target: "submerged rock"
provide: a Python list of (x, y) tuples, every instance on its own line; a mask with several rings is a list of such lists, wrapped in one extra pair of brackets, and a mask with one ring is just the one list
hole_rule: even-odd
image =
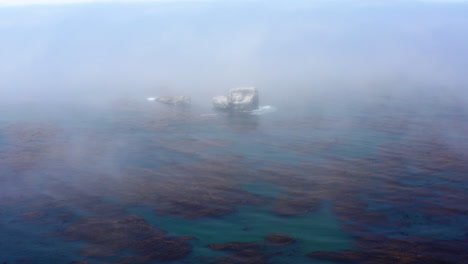
[(254, 243), (238, 242), (227, 242), (229, 243), (219, 244), (210, 244), (209, 247), (215, 250), (224, 250), (237, 251), (249, 249), (256, 249), (262, 247), (262, 246), (263, 245)]
[(275, 246), (281, 246), (290, 244), (296, 241), (297, 240), (293, 237), (287, 235), (281, 234), (270, 234), (265, 236), (265, 239)]
[[(184, 258), (192, 252), (192, 245), (187, 240), (193, 238), (171, 236), (165, 231), (151, 226), (142, 217), (135, 215), (129, 215), (125, 213), (121, 215), (115, 214), (98, 214), (85, 216), (69, 225), (65, 230), (63, 234), (67, 236), (69, 241), (84, 240), (88, 243), (80, 254), (85, 257), (98, 258), (115, 257), (121, 260), (113, 263), (151, 263), (165, 261), (171, 261)], [(127, 251), (132, 255), (122, 252)]]
[(403, 239), (388, 238), (384, 236), (374, 238), (365, 236), (361, 236), (357, 242), (356, 249), (337, 251), (315, 251), (306, 255), (316, 260), (323, 260), (344, 263), (381, 264), (458, 264), (466, 263), (468, 255), (466, 252), (466, 240), (441, 240), (429, 238), (415, 237), (410, 237)]
[(166, 96), (164, 97), (160, 97), (156, 98), (156, 101), (167, 104), (171, 105), (182, 106), (189, 106), (191, 103), (191, 98), (188, 96)]
[(228, 96), (217, 96), (213, 98), (213, 105), (215, 109), (219, 110), (241, 112), (251, 111), (257, 109), (258, 109), (259, 103), (258, 93), (256, 87), (242, 87), (238, 88), (234, 88), (230, 90)]

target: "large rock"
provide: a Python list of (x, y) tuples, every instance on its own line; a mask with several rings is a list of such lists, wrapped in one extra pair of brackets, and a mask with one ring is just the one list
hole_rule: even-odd
[(215, 109), (229, 111), (241, 112), (250, 111), (258, 109), (259, 102), (257, 89), (254, 87), (242, 87), (240, 88), (234, 88), (230, 90), (228, 96), (218, 96), (213, 98), (213, 105)]
[(258, 98), (258, 93), (255, 87), (246, 87), (244, 88), (237, 88), (231, 89), (229, 93), (228, 100), (231, 106), (231, 109), (237, 111), (251, 111), (257, 109), (259, 101)]
[(191, 103), (191, 98), (187, 96), (168, 96), (164, 97), (160, 97), (156, 98), (156, 101), (160, 101), (159, 102), (171, 105), (182, 106), (189, 106)]

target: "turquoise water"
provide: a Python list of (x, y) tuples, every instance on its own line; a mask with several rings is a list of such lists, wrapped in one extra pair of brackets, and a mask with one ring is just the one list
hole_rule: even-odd
[[(418, 118), (389, 110), (370, 116), (367, 108), (355, 107), (351, 114), (347, 111), (296, 113), (273, 112), (258, 116), (204, 115), (211, 110), (201, 109), (181, 110), (138, 102), (124, 107), (80, 110), (79, 106), (62, 109), (60, 113), (51, 105), (28, 114), (17, 109), (0, 121), (0, 263), (71, 263), (78, 260), (87, 263), (206, 263), (236, 261), (240, 263), (255, 263), (254, 255), (269, 263), (337, 263), (307, 256), (315, 252), (326, 252), (328, 259), (344, 254), (350, 261), (361, 255), (360, 263), (370, 263), (361, 253), (394, 256), (395, 240), (416, 243), (419, 255), (439, 261), (451, 260), (455, 264), (463, 256), (451, 246), (466, 239), (467, 217), (463, 198), (466, 193), (466, 152), (451, 140), (464, 143), (462, 134), (454, 130), (450, 137), (436, 133), (438, 124), (449, 122), (451, 116), (446, 114), (440, 119), (435, 116)], [(270, 234), (282, 234), (295, 238), (295, 243), (273, 247), (264, 237)], [(208, 245), (246, 242), (251, 247), (238, 250), (216, 250)], [(382, 244), (378, 249), (371, 246), (376, 236)], [(454, 117), (453, 122), (460, 124), (460, 119)]]
[[(274, 215), (268, 206), (239, 206), (234, 214), (222, 217), (192, 220), (174, 217), (157, 215), (151, 207), (135, 207), (127, 209), (130, 213), (143, 216), (150, 224), (157, 226), (177, 236), (191, 236), (198, 239), (192, 243), (195, 245), (194, 257), (206, 256), (217, 257), (223, 255), (207, 248), (208, 244), (222, 244), (232, 242), (251, 242), (264, 243), (264, 237), (271, 233), (278, 233), (288, 235), (297, 239), (297, 243), (291, 246), (291, 250), (297, 253), (294, 257), (287, 257), (288, 261), (294, 261), (294, 263), (309, 263), (310, 259), (304, 257), (308, 252), (319, 251), (333, 251), (344, 250), (353, 248), (352, 243), (354, 239), (348, 234), (340, 230), (340, 224), (330, 209), (329, 204), (323, 204), (317, 211), (303, 215), (295, 216), (282, 216)], [(272, 199), (281, 195), (282, 187), (264, 182), (257, 182), (242, 185), (244, 189), (255, 194)], [(278, 256), (273, 259), (271, 263), (284, 263), (285, 257)]]
[[(195, 220), (188, 220), (179, 218), (155, 215), (151, 208), (137, 207), (128, 209), (131, 213), (143, 216), (150, 223), (168, 231), (172, 234), (178, 236), (191, 236), (196, 237), (197, 241), (193, 242), (195, 246), (194, 257), (201, 256), (217, 257), (223, 255), (207, 248), (208, 244), (221, 244), (231, 242), (263, 242), (265, 236), (271, 233), (279, 233), (289, 235), (297, 238), (296, 244), (291, 246), (296, 253), (294, 257), (289, 256), (288, 260), (297, 263), (310, 263), (310, 259), (304, 257), (308, 252), (319, 251), (334, 251), (352, 249), (353, 238), (339, 229), (340, 225), (327, 205), (315, 212), (300, 216), (284, 217), (272, 215), (267, 207), (254, 207), (247, 206), (238, 208), (235, 214), (224, 217)], [(272, 263), (284, 263), (285, 257), (277, 257), (276, 262), (273, 258)]]
[(54, 234), (63, 229), (67, 224), (67, 222), (75, 220), (73, 217), (67, 217), (59, 220), (46, 216), (39, 221), (28, 221), (18, 217), (18, 213), (22, 208), (2, 206), (0, 214), (0, 242), (1, 256), (3, 263), (15, 263), (26, 262), (42, 264), (51, 263), (67, 263), (71, 261), (70, 255), (75, 255), (74, 260), (80, 260), (79, 254), (80, 248), (86, 244), (84, 241), (64, 242), (63, 238)]

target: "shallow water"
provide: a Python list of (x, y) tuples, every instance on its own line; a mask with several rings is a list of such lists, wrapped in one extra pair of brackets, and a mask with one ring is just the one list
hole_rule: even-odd
[[(119, 101), (97, 109), (87, 106), (31, 106), (32, 112), (15, 105), (0, 119), (0, 263), (151, 263), (165, 261), (169, 263), (337, 263), (342, 260), (357, 263), (435, 263), (462, 263), (466, 256), (468, 219), (466, 204), (468, 161), (465, 114), (442, 106), (435, 111), (408, 114), (409, 105), (382, 99), (381, 104), (353, 106), (342, 111), (324, 112), (314, 109), (298, 112), (266, 111), (260, 115), (212, 113), (210, 109), (176, 109), (145, 101)], [(274, 243), (265, 239), (268, 234), (282, 234), (295, 238), (293, 243)], [(230, 247), (219, 245), (231, 242), (242, 242)], [(450, 128), (441, 132), (440, 127)]]

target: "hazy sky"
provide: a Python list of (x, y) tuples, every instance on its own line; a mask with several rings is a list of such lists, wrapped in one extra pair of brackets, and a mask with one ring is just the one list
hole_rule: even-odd
[[(8, 6), (15, 5), (37, 5), (64, 4), (85, 3), (108, 2), (152, 2), (173, 2), (177, 1), (179, 2), (186, 1), (184, 2), (195, 1), (227, 1), (225, 0), (0, 0), (0, 5), (4, 5)], [(408, 2), (413, 1), (433, 2), (450, 3), (465, 2), (468, 0), (407, 0)], [(341, 0), (341, 2), (346, 1), (361, 2), (365, 2), (362, 0)], [(256, 1), (254, 0), (237, 0), (238, 2), (243, 1)], [(385, 1), (396, 1), (394, 0), (380, 0), (380, 2)], [(315, 0), (315, 2), (323, 1), (325, 0)], [(337, 0), (330, 0), (333, 1)], [(311, 1), (314, 2), (314, 0)]]
[[(468, 5), (465, 1), (421, 0), (381, 1), (347, 0), (324, 1), (198, 0), (113, 1), (85, 0), (20, 0), (10, 1), (0, 0), (0, 5), (19, 4), (23, 6), (0, 6), (0, 99), (35, 98), (41, 100), (46, 98), (87, 97), (133, 94), (181, 93), (207, 96), (216, 95), (232, 87), (243, 85), (254, 85), (263, 90), (287, 87), (301, 93), (330, 90), (334, 87), (346, 87), (350, 92), (363, 87), (374, 91), (390, 86), (396, 88), (407, 85), (430, 86), (448, 90), (467, 88), (468, 48)], [(81, 2), (71, 5), (27, 5), (31, 3), (64, 3)]]
[(65, 4), (85, 3), (108, 2), (134, 2), (158, 2), (181, 1), (220, 1), (218, 0), (0, 0), (0, 5), (8, 6), (21, 5), (45, 5), (60, 4), (58, 5)]

